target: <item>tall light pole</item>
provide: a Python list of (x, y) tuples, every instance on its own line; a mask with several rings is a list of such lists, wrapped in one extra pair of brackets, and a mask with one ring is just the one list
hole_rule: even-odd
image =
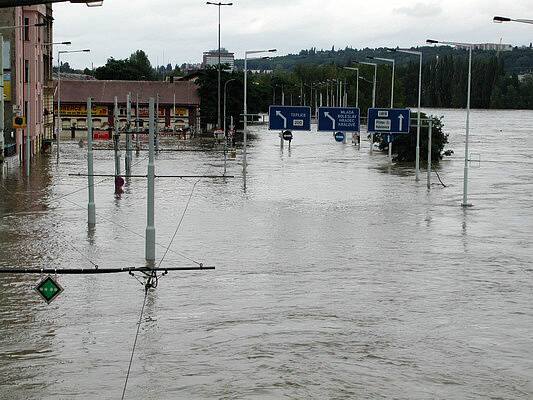
[(528, 24), (533, 24), (533, 20), (527, 19), (514, 19), (507, 17), (496, 16), (493, 18), (493, 22), (498, 23), (510, 22), (514, 22)]
[(86, 52), (90, 52), (90, 49), (82, 49), (84, 50), (61, 51), (58, 52), (58, 119), (58, 128), (56, 140), (57, 148), (57, 163), (59, 163), (60, 147), (60, 136), (62, 131), (61, 110), (61, 61), (60, 63), (61, 54), (68, 54)]
[(469, 150), (469, 141), (470, 119), (471, 88), (472, 68), (472, 51), (476, 44), (453, 42), (447, 42), (428, 39), (427, 44), (439, 44), (463, 47), (467, 47), (469, 51), (468, 81), (467, 88), (467, 107), (465, 145), (464, 171), (463, 188), (463, 194), (462, 207), (469, 207), (472, 205), (468, 203), (468, 194)]
[[(368, 65), (373, 66), (374, 68), (373, 88), (372, 103), (372, 108), (376, 108), (376, 100), (377, 78), (377, 69), (378, 65), (376, 63), (364, 62), (357, 62), (357, 64)], [(371, 131), (371, 136), (370, 151), (371, 155), (373, 153), (374, 137), (373, 131), (372, 133)], [(367, 132), (368, 130), (368, 122), (367, 124)]]
[(367, 58), (371, 60), (379, 61), (388, 62), (392, 64), (392, 71), (391, 92), (391, 103), (390, 107), (394, 109), (394, 96), (395, 76), (395, 60), (393, 59), (383, 58), (368, 56)]
[(218, 6), (218, 97), (217, 120), (217, 129), (221, 128), (221, 6), (232, 6), (234, 3), (220, 3), (222, 2), (214, 3), (209, 1), (205, 3), (208, 5), (213, 5)]
[(42, 4), (51, 3), (65, 2), (69, 1), (72, 3), (84, 3), (90, 7), (100, 6), (103, 4), (103, 0), (0, 0), (0, 8), (8, 8), (20, 6), (26, 6)]
[[(392, 72), (391, 77), (392, 75), (391, 84), (391, 98), (390, 109), (394, 108), (394, 94), (395, 72), (395, 60), (393, 59), (384, 58), (368, 56), (367, 58), (373, 60), (381, 61), (391, 63), (392, 65)], [(388, 134), (388, 150), (389, 160), (392, 164), (392, 146), (393, 140), (392, 134)]]
[(248, 116), (247, 109), (247, 66), (248, 56), (251, 55), (265, 53), (272, 53), (278, 51), (275, 49), (269, 49), (267, 50), (253, 50), (245, 51), (244, 70), (244, 117), (243, 140), (243, 170), (245, 186), (246, 186), (246, 179), (247, 157), (247, 120)]
[(423, 53), (420, 51), (411, 50), (407, 49), (387, 49), (392, 52), (397, 52), (420, 56), (419, 57), (419, 71), (418, 94), (418, 106), (417, 127), (416, 150), (415, 173), (415, 180), (418, 181), (420, 180), (420, 142), (421, 120), (421, 107), (422, 85), (422, 79), (423, 57)]
[(226, 107), (227, 89), (227, 85), (231, 82), (235, 81), (237, 79), (230, 79), (224, 83), (224, 113), (223, 117), (224, 119), (223, 124), (224, 134), (226, 137)]
[(359, 72), (359, 68), (349, 67), (342, 67), (346, 70), (351, 70), (356, 71), (356, 100), (355, 107), (358, 108), (359, 106), (359, 80), (360, 76)]

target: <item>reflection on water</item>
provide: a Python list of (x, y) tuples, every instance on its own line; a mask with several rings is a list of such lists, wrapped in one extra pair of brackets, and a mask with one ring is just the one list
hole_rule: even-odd
[[(164, 266), (192, 265), (190, 259), (218, 267), (215, 272), (168, 274), (149, 297), (130, 379), (129, 398), (149, 399), (262, 398), (480, 398), (529, 399), (533, 394), (532, 234), (533, 142), (528, 130), (533, 123), (533, 111), (474, 112), (472, 116), (472, 151), (481, 155), (481, 163), (471, 171), (470, 199), (475, 207), (464, 211), (461, 207), (464, 112), (441, 109), (455, 155), (441, 164), (439, 173), (447, 188), (437, 183), (428, 194), (424, 180), (415, 185), (413, 169), (402, 165), (390, 168), (385, 154), (369, 155), (367, 142), (361, 152), (351, 145), (337, 144), (329, 134), (296, 133), (290, 149), (280, 151), (278, 134), (260, 130), (249, 150), (247, 190), (243, 192), (240, 158), (228, 161), (228, 172), (240, 178), (201, 181)], [(65, 292), (50, 306), (43, 304), (33, 290), (39, 276), (2, 276), (0, 282), (0, 398), (116, 398), (120, 396), (143, 296), (143, 288), (133, 277), (122, 276), (60, 276)], [(87, 230), (85, 179), (69, 177), (69, 172), (85, 172), (85, 150), (65, 143), (60, 166), (43, 157), (28, 182), (12, 169), (0, 179), (0, 267), (92, 267), (91, 261), (103, 267), (144, 266), (146, 180), (131, 179), (120, 198), (115, 198), (112, 179), (96, 180), (97, 227), (94, 231)], [(194, 180), (160, 179), (156, 183), (158, 257), (162, 255), (175, 230), (194, 185)], [(220, 152), (190, 153), (159, 153), (156, 166), (158, 174), (222, 173), (224, 164)], [(95, 173), (113, 172), (112, 150), (95, 152)], [(132, 173), (146, 173), (145, 154), (138, 156)]]

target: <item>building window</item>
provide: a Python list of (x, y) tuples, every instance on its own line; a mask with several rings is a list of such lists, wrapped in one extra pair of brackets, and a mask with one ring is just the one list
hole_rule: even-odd
[(29, 41), (30, 39), (30, 22), (29, 18), (24, 18), (24, 39), (25, 41)]
[(29, 60), (25, 60), (24, 63), (24, 83), (28, 83), (29, 81), (30, 70), (29, 64)]

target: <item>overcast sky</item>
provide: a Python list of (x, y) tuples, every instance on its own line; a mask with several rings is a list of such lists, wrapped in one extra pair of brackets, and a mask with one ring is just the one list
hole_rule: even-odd
[[(440, 40), (474, 42), (502, 42), (517, 45), (529, 44), (533, 39), (533, 25), (515, 24), (495, 24), (491, 22), (494, 15), (533, 19), (532, 0), (304, 0), (234, 0), (234, 6), (222, 8), (222, 46), (236, 53), (236, 58), (243, 58), (243, 50), (277, 48), (280, 54), (294, 53), (312, 47), (323, 49), (351, 47), (415, 46), (424, 44), (426, 37)], [(89, 8), (82, 4), (54, 4), (55, 41), (72, 41), (71, 50), (89, 48), (93, 51), (89, 54), (74, 54), (67, 56), (71, 66), (80, 67), (103, 65), (108, 57), (125, 58), (137, 49), (145, 49), (153, 64), (176, 64), (201, 62), (203, 51), (217, 48), (217, 32), (218, 14), (216, 6), (210, 6), (199, 0), (104, 0), (103, 7)]]

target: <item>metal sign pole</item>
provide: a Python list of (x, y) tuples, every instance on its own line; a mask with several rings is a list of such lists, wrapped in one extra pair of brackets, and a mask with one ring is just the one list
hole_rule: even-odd
[(132, 148), (131, 131), (130, 126), (131, 128), (131, 118), (132, 114), (131, 105), (131, 93), (128, 93), (127, 98), (127, 123), (126, 146), (126, 152), (125, 163), (126, 175), (130, 175), (131, 171), (132, 155)]
[(155, 134), (154, 119), (155, 121), (154, 108), (154, 98), (150, 98), (149, 103), (149, 152), (147, 196), (147, 222), (145, 242), (145, 258), (147, 262), (155, 262), (155, 241), (156, 237), (155, 224), (155, 167), (154, 163), (155, 153), (155, 143), (154, 145)]
[(427, 179), (427, 189), (430, 190), (431, 188), (431, 181), (432, 159), (432, 138), (433, 120), (431, 115), (430, 117), (428, 131), (428, 158)]
[(121, 174), (120, 161), (119, 142), (120, 138), (119, 123), (119, 115), (118, 100), (116, 96), (114, 99), (114, 147), (115, 169), (115, 176), (117, 177)]
[(139, 152), (140, 150), (140, 137), (139, 132), (140, 134), (140, 130), (139, 128), (140, 124), (139, 117), (140, 119), (139, 100), (139, 95), (137, 92), (136, 101), (136, 151)]
[(157, 98), (156, 104), (155, 131), (155, 150), (158, 151), (159, 151), (159, 94), (157, 94), (156, 100)]
[(93, 150), (93, 132), (92, 109), (92, 99), (89, 97), (87, 100), (87, 145), (88, 151), (87, 158), (88, 180), (88, 192), (89, 196), (88, 205), (88, 222), (89, 228), (93, 228), (96, 224), (95, 211), (94, 191)]

